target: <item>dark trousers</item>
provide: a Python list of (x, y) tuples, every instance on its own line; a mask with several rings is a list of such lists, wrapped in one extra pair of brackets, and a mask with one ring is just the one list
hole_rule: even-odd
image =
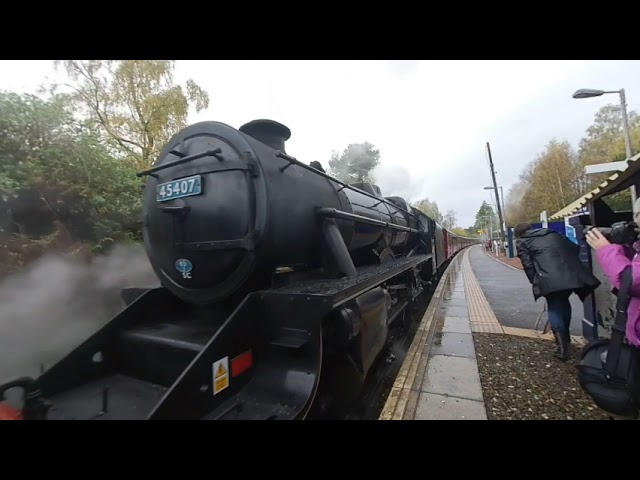
[(569, 332), (572, 313), (571, 305), (569, 300), (572, 290), (565, 290), (556, 292), (546, 295), (548, 314), (549, 320), (552, 330), (559, 332)]

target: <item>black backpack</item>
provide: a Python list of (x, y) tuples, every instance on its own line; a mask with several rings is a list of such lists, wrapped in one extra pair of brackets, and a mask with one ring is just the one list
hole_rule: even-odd
[(617, 294), (616, 315), (615, 321), (612, 327), (611, 339), (601, 339), (588, 344), (582, 350), (576, 367), (578, 371), (578, 380), (581, 387), (592, 399), (598, 407), (612, 415), (637, 418), (640, 411), (640, 349), (624, 342), (627, 313), (630, 300), (630, 290), (632, 282), (632, 274), (631, 267), (627, 267), (622, 274), (621, 287)]

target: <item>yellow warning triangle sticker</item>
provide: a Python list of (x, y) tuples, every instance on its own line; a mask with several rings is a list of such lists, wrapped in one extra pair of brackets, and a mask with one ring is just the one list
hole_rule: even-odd
[(218, 378), (226, 374), (227, 372), (223, 364), (221, 363), (216, 374), (216, 378)]

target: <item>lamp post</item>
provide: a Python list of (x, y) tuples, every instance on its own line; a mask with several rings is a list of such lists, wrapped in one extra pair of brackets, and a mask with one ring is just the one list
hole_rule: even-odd
[[(571, 96), (575, 99), (580, 99), (598, 97), (607, 94), (619, 94), (620, 99), (622, 116), (627, 160), (633, 156), (633, 151), (627, 112), (625, 91), (624, 89), (609, 91), (590, 89), (579, 89)], [(637, 197), (635, 184), (630, 187), (632, 203), (634, 206)]]
[(494, 191), (496, 199), (498, 213), (498, 217), (500, 224), (501, 239), (503, 244), (506, 240), (503, 212), (500, 203), (499, 195), (498, 195), (496, 178), (490, 146), (489, 142), (486, 143), (487, 150), (486, 150), (488, 158)]

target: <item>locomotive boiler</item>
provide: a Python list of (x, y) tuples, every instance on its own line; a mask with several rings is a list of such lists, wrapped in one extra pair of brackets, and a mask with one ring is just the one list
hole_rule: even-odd
[(269, 287), (272, 274), (276, 269), (310, 270), (321, 267), (332, 268), (336, 275), (354, 274), (356, 265), (371, 263), (371, 255), (386, 257), (405, 253), (417, 245), (418, 220), (400, 198), (395, 204), (382, 199), (379, 193), (345, 188), (314, 169), (300, 164), (286, 154), (284, 144), (291, 134), (287, 127), (271, 120), (258, 120), (242, 126), (239, 131), (221, 123), (205, 122), (192, 125), (171, 139), (154, 167), (144, 173), (149, 176), (144, 198), (144, 229), (147, 252), (157, 274), (172, 293), (188, 302), (206, 303), (218, 301), (243, 289), (249, 282), (252, 289)]
[(182, 129), (167, 144), (152, 167), (138, 175), (146, 177), (142, 217), (145, 249), (162, 286), (140, 294), (112, 321), (36, 379), (15, 379), (0, 387), (0, 397), (10, 388), (21, 387), (24, 393), (23, 417), (44, 419), (302, 419), (318, 408), (335, 412), (353, 403), (373, 366), (385, 351), (393, 327), (410, 322), (417, 300), (437, 279), (449, 258), (475, 240), (456, 237), (399, 197), (384, 197), (376, 186), (365, 183), (349, 185), (289, 155), (284, 147), (292, 132), (282, 124), (268, 120), (256, 120), (236, 129), (219, 122), (200, 122)]

